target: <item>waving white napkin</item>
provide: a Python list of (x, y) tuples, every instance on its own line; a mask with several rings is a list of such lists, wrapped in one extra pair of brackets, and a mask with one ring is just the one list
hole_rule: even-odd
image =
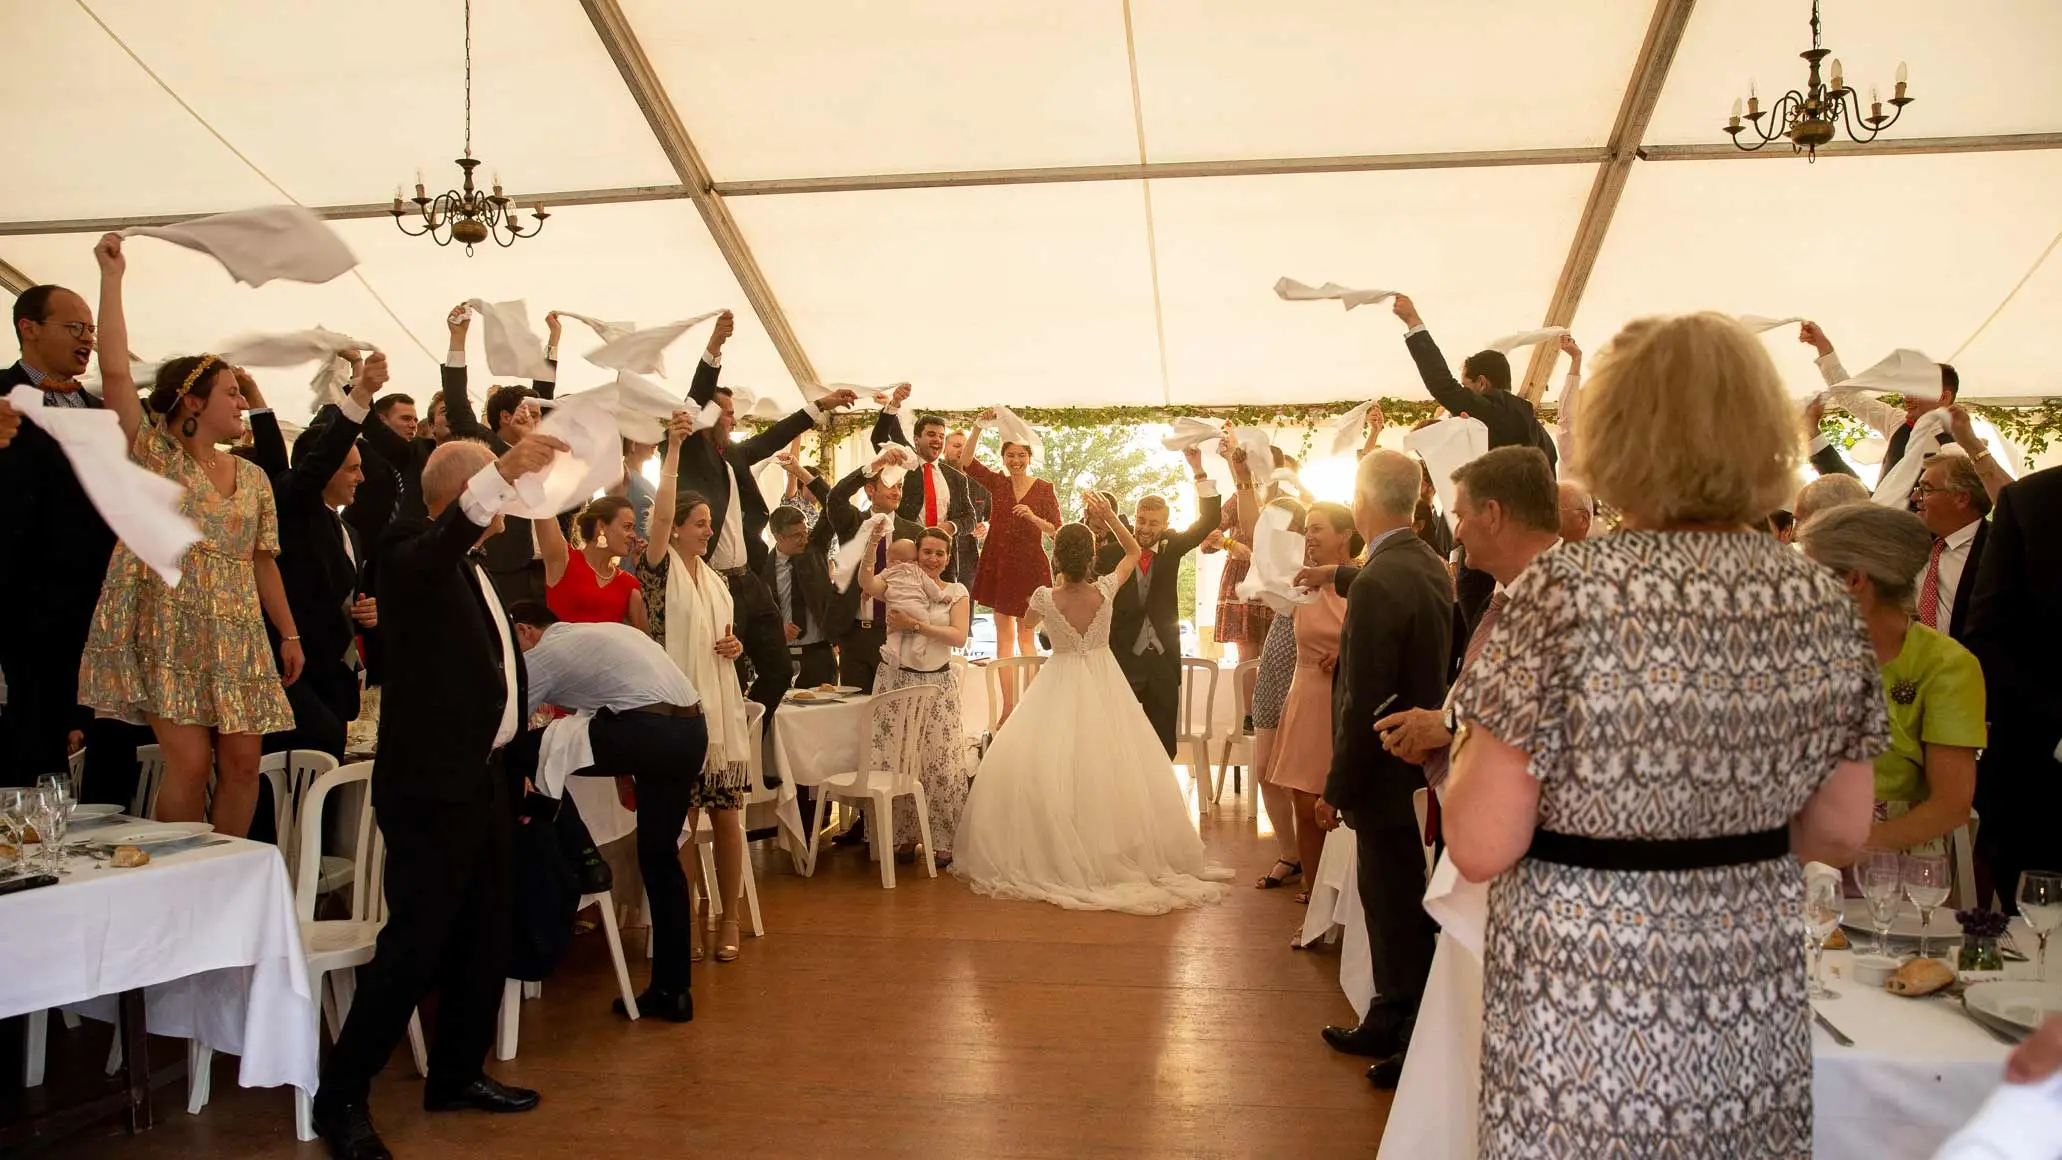
[(1736, 317), (1738, 322), (1753, 333), (1760, 334), (1779, 327), (1801, 323), (1806, 320), (1801, 316), (1772, 317), (1749, 314), (1743, 314)]
[(1312, 287), (1283, 276), (1274, 285), (1274, 291), (1279, 298), (1289, 301), (1340, 300), (1348, 312), (1361, 305), (1376, 304), (1394, 298), (1398, 292), (1391, 290), (1349, 288), (1333, 282), (1328, 282), (1318, 287)]
[[(563, 318), (569, 318), (587, 325), (605, 344), (617, 341), (635, 332), (638, 326), (633, 322), (609, 321), (560, 309), (557, 313)], [(663, 358), (657, 358), (651, 373), (664, 374)]]
[[(1264, 430), (1255, 426), (1234, 426), (1232, 434), (1232, 443), (1245, 451), (1248, 468), (1258, 476), (1270, 475), (1274, 468), (1271, 440)], [(1226, 447), (1223, 452), (1228, 460), (1230, 447)]]
[(1931, 449), (1935, 447), (1939, 437), (1949, 432), (1950, 416), (1944, 407), (1927, 412), (1915, 422), (1907, 444), (1908, 451), (1880, 480), (1872, 497), (1876, 504), (1902, 509), (1908, 505), (1911, 491), (1925, 467)]
[(1443, 512), (1452, 513), (1455, 501), (1455, 486), (1450, 478), (1453, 471), (1488, 451), (1488, 436), (1486, 425), (1470, 416), (1445, 418), (1404, 436), (1404, 447), (1424, 460), (1429, 471)]
[(339, 236), (327, 223), (302, 206), (284, 205), (218, 214), (167, 226), (134, 227), (121, 231), (124, 237), (140, 236), (160, 239), (213, 256), (238, 281), (255, 287), (277, 279), (319, 284), (327, 282), (354, 268), (358, 261)]
[(45, 431), (57, 442), (93, 506), (122, 541), (171, 587), (180, 583), (180, 563), (187, 548), (202, 538), (199, 528), (179, 509), (185, 490), (178, 484), (138, 465), (129, 457), (118, 417), (112, 410), (44, 406), (43, 392), (22, 384), (9, 393), (6, 400), (21, 417)]
[(1307, 551), (1305, 536), (1290, 529), (1291, 513), (1281, 507), (1270, 505), (1263, 507), (1256, 520), (1251, 562), (1247, 576), (1236, 585), (1236, 594), (1243, 600), (1261, 600), (1278, 613), (1289, 613), (1296, 605), (1313, 602), (1318, 597), (1314, 591), (1293, 586), (1293, 579), (1305, 562)]
[(1167, 450), (1179, 452), (1222, 438), (1224, 434), (1221, 424), (1190, 417), (1176, 417), (1172, 423), (1172, 433), (1161, 441)]
[(311, 329), (277, 334), (244, 336), (227, 345), (222, 352), (223, 359), (233, 365), (273, 367), (298, 366), (315, 360), (320, 364), (309, 385), (316, 407), (340, 402), (342, 385), (349, 380), (351, 362), (341, 354), (346, 351), (377, 351), (373, 344), (319, 326)]
[(1371, 400), (1357, 406), (1337, 418), (1322, 425), (1319, 431), (1331, 433), (1331, 455), (1345, 455), (1356, 449), (1365, 434), (1367, 419), (1375, 401)]
[(1507, 354), (1521, 347), (1534, 345), (1539, 343), (1556, 341), (1569, 333), (1568, 327), (1552, 326), (1504, 335), (1487, 343), (1485, 349)]
[(1939, 396), (1942, 388), (1939, 364), (1921, 351), (1900, 348), (1860, 373), (1833, 385), (1831, 389), (1848, 389), (1921, 395), (1927, 397)]
[(497, 377), (537, 378), (549, 372), (543, 341), (531, 327), (525, 299), (493, 303), (476, 298), (468, 300), (468, 304), (484, 321), (484, 339), (489, 372)]
[(633, 330), (607, 341), (584, 356), (591, 363), (605, 368), (647, 374), (663, 372), (663, 350), (692, 328), (723, 313), (720, 309), (675, 322), (640, 330)]
[(1042, 439), (1030, 425), (1007, 406), (996, 406), (994, 410), (995, 428), (1001, 440), (1026, 446), (1034, 456), (1042, 453)]
[(580, 506), (623, 478), (623, 460), (618, 423), (608, 397), (590, 391), (560, 398), (535, 428), (538, 433), (555, 436), (565, 441), (571, 450), (557, 454), (548, 467), (525, 476), (515, 482), (518, 500), (504, 509), (509, 515), (536, 519), (551, 518)]
[(854, 581), (876, 528), (892, 527), (892, 514), (881, 511), (862, 523), (851, 538), (841, 543), (833, 564), (833, 577), (836, 588), (841, 593), (848, 590)]
[(879, 455), (887, 460), (878, 472), (878, 478), (884, 485), (892, 487), (901, 482), (907, 473), (921, 466), (922, 461), (911, 448), (902, 444), (890, 443), (879, 448)]

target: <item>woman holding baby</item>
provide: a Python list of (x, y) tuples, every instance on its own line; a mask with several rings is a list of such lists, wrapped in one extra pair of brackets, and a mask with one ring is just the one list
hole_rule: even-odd
[[(934, 858), (940, 868), (951, 863), (950, 847), (969, 788), (958, 674), (951, 664), (951, 651), (966, 644), (972, 605), (965, 585), (942, 581), (942, 573), (952, 559), (953, 541), (942, 529), (926, 529), (915, 543), (915, 563), (919, 584), (886, 586), (887, 582), (873, 573), (874, 550), (864, 552), (859, 580), (872, 593), (878, 586), (887, 601), (888, 641), (872, 692), (877, 695), (919, 685), (935, 687), (940, 695), (918, 699), (907, 711), (876, 719), (873, 768), (887, 768), (883, 757), (908, 730), (915, 730), (920, 779), (925, 790)], [(912, 801), (904, 797), (894, 802), (894, 840), (897, 858), (912, 858), (922, 837)], [(875, 542), (888, 531), (877, 524), (871, 534)], [(890, 558), (908, 553), (899, 545)]]

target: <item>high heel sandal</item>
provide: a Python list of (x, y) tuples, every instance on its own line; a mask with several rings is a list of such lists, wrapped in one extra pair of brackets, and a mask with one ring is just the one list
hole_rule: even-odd
[(720, 933), (728, 937), (719, 942), (713, 958), (718, 962), (731, 962), (738, 959), (741, 953), (740, 944), (739, 923), (733, 920), (726, 920), (721, 923)]
[(1265, 890), (1283, 886), (1293, 879), (1301, 878), (1302, 868), (1300, 862), (1293, 862), (1283, 859), (1277, 859), (1272, 869), (1288, 866), (1289, 874), (1278, 874), (1271, 872), (1258, 880), (1256, 884), (1257, 888)]

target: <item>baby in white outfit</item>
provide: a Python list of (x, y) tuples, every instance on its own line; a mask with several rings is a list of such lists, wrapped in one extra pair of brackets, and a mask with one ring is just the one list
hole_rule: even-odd
[[(952, 603), (939, 582), (923, 571), (916, 562), (918, 551), (916, 543), (908, 539), (898, 539), (891, 542), (887, 551), (888, 565), (874, 576), (874, 585), (868, 588), (868, 595), (919, 620), (929, 622), (933, 611), (940, 610), (949, 611)], [(902, 666), (907, 646), (921, 643), (922, 635), (912, 629), (889, 634), (882, 647), (882, 660)]]

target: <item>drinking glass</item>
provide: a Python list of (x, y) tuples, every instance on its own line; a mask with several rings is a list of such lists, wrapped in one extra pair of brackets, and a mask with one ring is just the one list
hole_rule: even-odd
[(1803, 912), (1802, 916), (1808, 937), (1808, 954), (1810, 965), (1808, 994), (1811, 999), (1818, 1000), (1837, 998), (1839, 993), (1825, 986), (1823, 979), (1823, 943), (1840, 925), (1841, 886), (1838, 877), (1814, 875), (1806, 879)]
[(1930, 957), (1930, 922), (1933, 912), (1945, 902), (1950, 892), (1949, 862), (1945, 856), (1906, 854), (1902, 861), (1902, 880), (1906, 894), (1920, 911), (1921, 927), (1919, 954), (1922, 958)]
[(1885, 956), (1893, 954), (1888, 939), (1897, 912), (1903, 901), (1904, 891), (1900, 856), (1894, 852), (1869, 853), (1857, 869), (1857, 877), (1870, 918), (1870, 925), (1876, 936), (1875, 954)]
[(45, 872), (55, 874), (62, 872), (64, 834), (68, 820), (68, 808), (59, 793), (40, 790), (25, 791), (24, 799), (27, 809), (27, 820), (36, 830), (40, 839), (40, 852)]
[(70, 819), (77, 806), (76, 796), (69, 774), (47, 774), (39, 777), (37, 788), (62, 808), (65, 824), (63, 829), (68, 830)]
[(17, 787), (0, 787), (0, 842), (13, 847), (17, 863), (25, 862), (27, 854), (24, 837), (26, 826), (24, 814), (23, 790)]
[(2038, 942), (2037, 979), (2045, 982), (2045, 954), (2049, 935), (2062, 924), (2062, 874), (2048, 871), (2026, 871), (2021, 874), (2017, 898), (2017, 910), (2036, 934)]

